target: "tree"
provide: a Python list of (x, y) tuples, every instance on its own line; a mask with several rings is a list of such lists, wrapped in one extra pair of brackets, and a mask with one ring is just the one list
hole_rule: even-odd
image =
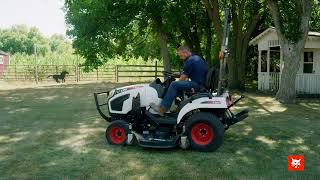
[(24, 53), (30, 55), (34, 54), (36, 50), (38, 54), (45, 55), (49, 50), (47, 39), (42, 35), (38, 29), (34, 27), (30, 28), (29, 28), (24, 25), (15, 25), (10, 28), (6, 29), (0, 30), (0, 49), (1, 49), (12, 54), (19, 53)]
[(247, 55), (248, 45), (252, 34), (259, 24), (263, 19), (264, 14), (265, 15), (264, 7), (263, 3), (251, 0), (250, 1), (236, 0), (231, 0), (231, 13), (232, 17), (233, 29), (231, 39), (231, 46), (232, 50), (231, 53), (231, 57), (228, 64), (229, 70), (229, 76), (230, 88), (234, 88), (243, 90), (245, 87), (245, 67), (247, 63)]
[[(247, 56), (247, 51), (249, 42), (252, 34), (257, 27), (263, 20), (266, 13), (265, 9), (264, 2), (252, 0), (245, 1), (243, 0), (232, 0), (227, 4), (223, 5), (231, 7), (231, 17), (232, 25), (230, 49), (231, 49), (231, 55), (228, 61), (228, 82), (230, 88), (235, 89), (245, 89), (245, 68)], [(206, 8), (210, 18), (213, 22), (215, 31), (220, 43), (223, 35), (223, 29), (220, 17), (220, 8), (223, 4), (217, 0), (201, 0)]]
[(166, 11), (167, 2), (165, 1), (150, 0), (146, 0), (144, 6), (143, 5), (144, 8), (142, 12), (146, 14), (145, 19), (151, 20), (150, 23), (151, 28), (154, 34), (158, 37), (164, 66), (164, 70), (168, 72), (171, 72), (170, 62), (168, 46), (168, 37), (163, 20), (164, 17), (163, 12), (167, 12)]
[(284, 65), (281, 76), (279, 89), (276, 95), (277, 100), (283, 103), (294, 103), (296, 95), (295, 88), (295, 83), (296, 75), (299, 69), (301, 55), (303, 51), (309, 30), (309, 21), (311, 16), (312, 8), (312, 0), (267, 0), (268, 4), (271, 11), (274, 22), (279, 40), (283, 57), (283, 61)]
[[(145, 56), (146, 54), (152, 57), (158, 57), (154, 51), (142, 53), (141, 49), (150, 49), (150, 42), (158, 41), (162, 56), (164, 60), (165, 69), (170, 72), (170, 66), (168, 49), (167, 44), (167, 34), (165, 26), (163, 22), (163, 14), (160, 12), (165, 12), (166, 1), (145, 0), (145, 1), (133, 1), (116, 0), (112, 2), (101, 0), (94, 1), (86, 0), (65, 0), (66, 20), (70, 27), (67, 34), (73, 39), (73, 44), (76, 49), (76, 52), (85, 57), (86, 61), (85, 65), (88, 67), (97, 67), (116, 55), (131, 56)], [(157, 51), (158, 47), (151, 46)]]
[(313, 7), (316, 7), (312, 9), (312, 13), (310, 21), (310, 29), (311, 31), (315, 31), (320, 32), (320, 1), (318, 0), (314, 0), (313, 3)]

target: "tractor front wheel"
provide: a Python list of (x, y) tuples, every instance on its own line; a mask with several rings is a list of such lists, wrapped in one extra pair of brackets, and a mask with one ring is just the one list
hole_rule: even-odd
[(193, 115), (187, 120), (186, 125), (186, 133), (192, 149), (202, 151), (214, 151), (220, 147), (222, 145), (224, 133), (224, 129), (223, 125), (217, 117), (213, 114), (206, 112), (200, 112)]
[(109, 144), (116, 145), (125, 145), (128, 137), (129, 130), (129, 126), (127, 122), (121, 120), (117, 120), (112, 122), (111, 122), (106, 131), (106, 138), (109, 143)]

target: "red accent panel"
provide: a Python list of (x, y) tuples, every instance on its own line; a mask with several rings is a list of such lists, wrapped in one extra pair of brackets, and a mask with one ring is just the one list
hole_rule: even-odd
[(128, 87), (127, 90), (128, 90), (136, 89), (141, 88), (145, 86), (131, 86), (133, 87)]

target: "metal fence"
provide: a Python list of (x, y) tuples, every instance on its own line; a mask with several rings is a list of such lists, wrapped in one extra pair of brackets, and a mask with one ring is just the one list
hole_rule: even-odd
[[(41, 82), (53, 81), (52, 75), (60, 75), (62, 71), (67, 71), (68, 73), (65, 78), (67, 82), (73, 81), (77, 82), (82, 81), (100, 81), (98, 80), (114, 81), (118, 82), (122, 81), (134, 81), (147, 80), (152, 78), (163, 77), (162, 71), (164, 70), (164, 66), (158, 66), (156, 62), (154, 65), (105, 65), (98, 68), (93, 71), (87, 72), (82, 67), (75, 65), (35, 65), (37, 66), (29, 65), (6, 65), (3, 72), (0, 72), (0, 80), (11, 81), (35, 81), (36, 83)], [(179, 70), (173, 70), (173, 72), (179, 72)]]

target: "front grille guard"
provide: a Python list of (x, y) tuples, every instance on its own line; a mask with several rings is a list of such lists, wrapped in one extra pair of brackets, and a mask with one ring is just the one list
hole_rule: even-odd
[[(109, 91), (106, 92), (94, 93), (94, 95), (96, 107), (98, 111), (101, 116), (102, 117), (106, 120), (110, 122), (111, 118), (110, 113), (109, 115), (108, 99), (107, 99), (106, 103), (100, 104), (99, 105), (99, 101), (98, 96), (103, 94), (107, 94), (108, 97), (109, 95)], [(106, 111), (106, 113), (104, 113), (101, 109), (102, 106), (107, 106)]]

